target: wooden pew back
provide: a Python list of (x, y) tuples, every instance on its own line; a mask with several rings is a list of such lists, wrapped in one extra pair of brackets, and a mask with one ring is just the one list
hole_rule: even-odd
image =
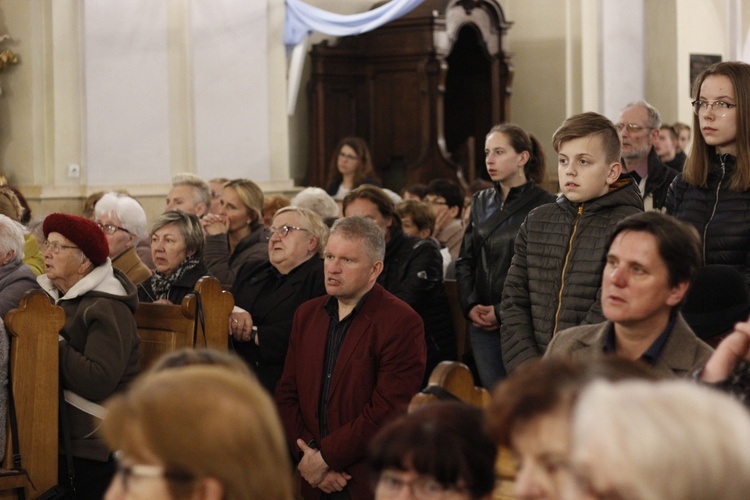
[[(5, 326), (10, 339), (10, 357), (12, 390), (14, 394), (18, 426), (18, 437), (23, 466), (29, 474), (30, 482), (26, 482), (23, 476), (27, 498), (34, 498), (57, 484), (58, 448), (59, 359), (58, 334), (64, 327), (65, 315), (61, 307), (52, 304), (46, 293), (41, 290), (34, 290), (27, 293), (21, 300), (18, 307), (8, 312), (5, 319)], [(18, 479), (10, 475), (0, 475), (0, 491), (15, 487)], [(2, 468), (8, 469), (12, 467), (12, 440), (8, 432), (8, 445)], [(2, 497), (11, 497), (6, 490)]]
[(139, 358), (141, 371), (146, 370), (165, 353), (185, 347), (208, 347), (223, 351), (228, 351), (228, 331), (229, 317), (234, 305), (234, 299), (230, 292), (224, 291), (216, 278), (205, 276), (196, 283), (195, 289), (200, 294), (205, 326), (205, 333), (197, 315), (197, 296), (191, 293), (185, 296), (181, 305), (175, 305), (140, 303), (135, 316), (140, 338)]
[(456, 280), (446, 279), (444, 285), (450, 308), (451, 318), (456, 338), (457, 356), (458, 361), (463, 360), (464, 354), (471, 349), (468, 327), (468, 323), (463, 314), (458, 297), (458, 290)]
[[(231, 292), (224, 290), (217, 278), (205, 276), (196, 283), (195, 290), (200, 294), (202, 307), (204, 312), (205, 328), (205, 335), (200, 321), (198, 325), (198, 333), (195, 343), (196, 347), (208, 347), (222, 351), (228, 351), (229, 318), (234, 305), (234, 300)], [(193, 294), (188, 294), (182, 302), (183, 315), (195, 317), (197, 297)]]
[[(490, 401), (490, 393), (484, 388), (475, 386), (472, 373), (468, 367), (463, 363), (451, 361), (443, 361), (434, 369), (428, 381), (428, 387), (435, 386), (464, 402), (480, 408), (486, 408)], [(493, 500), (505, 500), (514, 499), (514, 483), (516, 472), (516, 466), (510, 451), (505, 448), (499, 448), (496, 464), (496, 486), (492, 496)], [(441, 399), (437, 395), (420, 392), (412, 398), (408, 410), (410, 412), (423, 405)]]

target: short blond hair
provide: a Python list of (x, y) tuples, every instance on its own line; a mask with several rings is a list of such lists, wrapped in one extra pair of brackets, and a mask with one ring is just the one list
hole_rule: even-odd
[[(265, 499), (274, 500), (289, 500), (293, 498), (291, 466), (283, 432), (273, 401), (257, 381), (222, 366), (194, 365), (144, 375), (126, 392), (107, 401), (108, 415), (102, 425), (102, 433), (108, 445), (138, 459), (148, 454), (157, 458), (167, 471), (197, 479), (211, 477), (223, 484), (225, 500)], [(170, 483), (171, 492), (183, 491), (187, 484)]]

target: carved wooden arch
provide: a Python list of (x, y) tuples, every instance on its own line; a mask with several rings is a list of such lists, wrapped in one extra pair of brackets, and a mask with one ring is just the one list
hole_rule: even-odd
[[(503, 49), (505, 35), (510, 26), (497, 0), (425, 0), (422, 4), (405, 16), (371, 32), (314, 45), (311, 51), (309, 154), (310, 161), (306, 184), (324, 186), (329, 163), (339, 138), (355, 134), (366, 139), (370, 145), (375, 166), (386, 187), (397, 190), (406, 184), (442, 177), (471, 181), (476, 170), (469, 170), (472, 159), (478, 158), (476, 171), (483, 173), (483, 137), (492, 125), (507, 120), (512, 72), (508, 54)], [(473, 97), (471, 90), (456, 91), (449, 60), (463, 29), (468, 25), (476, 32), (476, 42), (471, 42), (469, 50), (474, 54), (482, 53), (487, 65), (486, 78), (470, 82), (482, 92)], [(471, 106), (463, 106), (461, 100), (465, 97)], [(473, 147), (469, 147), (468, 136), (474, 139)], [(460, 101), (451, 100), (456, 94)]]

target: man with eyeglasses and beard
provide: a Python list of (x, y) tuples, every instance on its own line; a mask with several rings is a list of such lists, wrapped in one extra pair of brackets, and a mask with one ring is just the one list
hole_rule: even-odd
[(647, 102), (642, 100), (628, 104), (621, 113), (616, 126), (621, 142), (621, 162), (623, 169), (622, 176), (632, 176), (638, 186), (644, 201), (644, 211), (654, 210), (663, 212), (669, 185), (679, 172), (666, 166), (660, 159), (654, 145), (658, 138), (661, 125), (661, 120), (659, 112)]

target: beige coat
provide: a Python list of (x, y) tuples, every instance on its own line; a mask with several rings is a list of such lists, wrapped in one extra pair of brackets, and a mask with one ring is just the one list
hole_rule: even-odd
[[(665, 377), (685, 377), (690, 375), (692, 371), (703, 366), (714, 350), (695, 335), (680, 313), (669, 338), (663, 347), (658, 361), (654, 367), (656, 373)], [(555, 335), (548, 347), (545, 357), (554, 356), (566, 356), (575, 361), (588, 361), (604, 355), (603, 350), (607, 332), (611, 326), (611, 322), (607, 321), (602, 323), (591, 325), (585, 325), (569, 328)]]

